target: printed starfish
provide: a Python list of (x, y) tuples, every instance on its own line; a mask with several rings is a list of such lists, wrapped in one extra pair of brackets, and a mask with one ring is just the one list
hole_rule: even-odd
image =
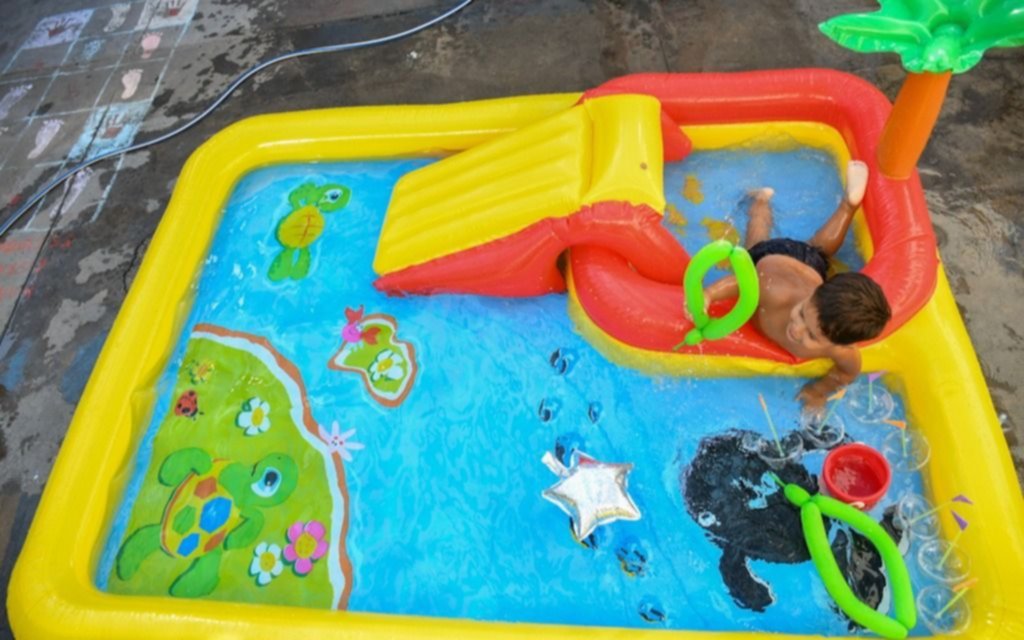
[(574, 534), (578, 540), (583, 540), (599, 526), (618, 520), (639, 520), (642, 515), (628, 494), (626, 476), (633, 469), (633, 464), (604, 463), (578, 451), (576, 457), (576, 464), (569, 468), (564, 467), (549, 451), (542, 460), (561, 479), (554, 485), (543, 492), (541, 496), (557, 505), (573, 519)]

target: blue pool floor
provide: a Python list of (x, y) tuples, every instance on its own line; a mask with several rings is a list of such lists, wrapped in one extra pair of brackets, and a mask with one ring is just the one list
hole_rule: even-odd
[[(564, 295), (509, 300), (453, 295), (389, 298), (374, 289), (371, 262), (394, 181), (428, 159), (274, 167), (253, 172), (237, 184), (209, 253), (182, 336), (158, 385), (158, 404), (129, 474), (134, 474), (98, 571), (97, 582), (105, 587), (147, 459), (147, 443), (172, 400), (169, 395), (190, 331), (199, 322), (263, 336), (299, 368), (316, 422), (355, 428), (364, 446), (345, 467), (350, 499), (347, 547), (354, 571), (349, 610), (524, 622), (848, 635), (848, 621), (835, 611), (810, 562), (791, 564), (749, 560), (750, 574), (770, 587), (773, 603), (760, 612), (741, 606), (724, 585), (719, 566), (731, 523), (721, 522), (715, 539), (687, 512), (681, 481), (704, 440), (742, 429), (771, 435), (757, 398), (761, 393), (782, 434), (799, 428), (799, 406), (793, 397), (805, 381), (797, 378), (693, 379), (654, 376), (613, 365), (578, 335), (567, 315)], [(703, 220), (731, 222), (742, 236), (746, 222), (742, 195), (753, 187), (774, 186), (778, 234), (807, 239), (842, 197), (837, 169), (827, 155), (812, 151), (764, 154), (729, 152), (698, 153), (666, 170), (666, 196), (687, 223), (669, 226), (692, 254), (709, 240), (716, 226)], [(357, 377), (326, 367), (340, 346), (346, 308), (360, 307), (397, 318), (401, 337), (414, 345), (420, 373), (407, 399), (395, 409), (375, 403)], [(573, 538), (568, 517), (540, 494), (559, 479), (541, 461), (543, 454), (580, 450), (601, 461), (633, 464), (627, 488), (642, 518), (601, 526), (584, 545)], [(302, 280), (274, 284), (266, 274), (280, 248), (275, 225), (289, 210), (287, 193), (309, 181), (345, 184), (353, 193), (345, 209), (327, 216), (323, 236), (313, 245), (310, 274)], [(843, 403), (837, 409), (851, 438), (879, 447), (892, 426), (860, 423)], [(878, 520), (901, 493), (923, 491), (918, 474), (897, 472), (887, 498), (870, 513)], [(777, 489), (753, 481), (748, 509), (759, 509)], [(802, 466), (817, 475), (825, 453), (816, 450), (803, 456)], [(853, 269), (862, 263), (849, 240), (838, 257)], [(700, 180), (701, 202), (682, 194), (688, 175)], [(928, 583), (910, 561), (915, 586)], [(906, 418), (899, 397), (892, 418)]]

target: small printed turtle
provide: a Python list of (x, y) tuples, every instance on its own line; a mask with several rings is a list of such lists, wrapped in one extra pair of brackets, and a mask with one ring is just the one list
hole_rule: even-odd
[(158, 473), (159, 483), (173, 489), (160, 522), (140, 527), (126, 539), (117, 556), (116, 573), (121, 580), (130, 580), (150, 555), (159, 550), (171, 559), (188, 562), (186, 566), (170, 586), (170, 594), (177, 597), (199, 597), (212, 593), (219, 580), (219, 568), (223, 551), (248, 546), (259, 536), (264, 524), (262, 509), (283, 503), (294, 492), (298, 479), (298, 466), (289, 456), (279, 453), (270, 454), (252, 466), (234, 461), (215, 459), (199, 448), (188, 448), (174, 452), (165, 459)]
[(348, 204), (351, 193), (350, 189), (338, 184), (328, 184), (318, 187), (312, 182), (303, 184), (291, 192), (288, 199), (292, 210), (277, 226), (276, 236), (283, 248), (273, 261), (269, 269), (268, 276), (274, 282), (286, 279), (298, 280), (305, 277), (309, 271), (311, 260), (309, 246), (320, 237), (325, 225), (325, 220), (323, 214), (338, 211)]

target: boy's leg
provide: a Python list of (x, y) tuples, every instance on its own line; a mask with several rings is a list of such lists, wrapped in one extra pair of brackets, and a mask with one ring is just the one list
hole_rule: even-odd
[(830, 218), (815, 234), (809, 241), (810, 245), (820, 248), (828, 256), (834, 255), (842, 245), (855, 212), (860, 205), (866, 189), (868, 174), (868, 167), (861, 161), (851, 161), (847, 168), (847, 186), (844, 198)]
[(770, 188), (762, 188), (757, 190), (750, 192), (751, 202), (748, 212), (748, 223), (745, 241), (745, 247), (749, 249), (759, 242), (769, 240), (773, 217), (770, 200), (774, 194), (774, 190)]

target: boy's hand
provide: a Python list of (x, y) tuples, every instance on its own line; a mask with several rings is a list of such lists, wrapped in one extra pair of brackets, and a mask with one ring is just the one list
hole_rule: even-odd
[(830, 356), (833, 360), (834, 365), (825, 376), (815, 381), (805, 384), (796, 397), (802, 403), (804, 413), (822, 412), (830, 396), (853, 382), (860, 373), (861, 365), (861, 359), (859, 351), (856, 347), (846, 347), (838, 346), (831, 349)]
[[(707, 287), (703, 289), (703, 311), (707, 316), (710, 305), (717, 301), (730, 298), (735, 298), (739, 293), (738, 284), (735, 275), (729, 275), (724, 277)], [(686, 317), (693, 322), (692, 316), (684, 300), (684, 309)]]
[(819, 415), (824, 411), (827, 400), (827, 394), (819, 390), (815, 382), (811, 382), (804, 385), (795, 398), (801, 402), (804, 414)]

